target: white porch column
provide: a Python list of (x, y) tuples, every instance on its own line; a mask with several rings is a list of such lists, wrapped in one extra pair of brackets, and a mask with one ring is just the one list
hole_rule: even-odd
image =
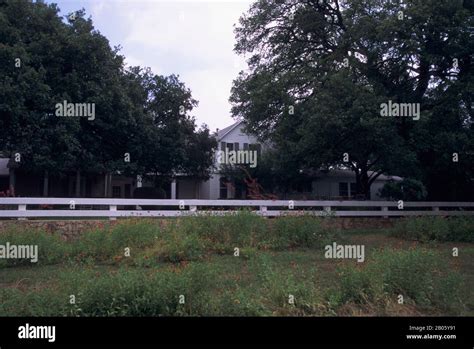
[[(143, 179), (141, 175), (137, 175), (136, 178), (136, 188), (141, 188), (143, 184)], [(136, 210), (142, 210), (142, 207), (138, 205), (136, 205)]]
[(13, 190), (15, 193), (16, 196), (16, 180), (15, 169), (13, 168), (9, 168), (9, 190)]
[(171, 184), (171, 199), (176, 199), (176, 180), (174, 179)]
[(137, 174), (136, 181), (136, 187), (138, 188), (142, 187), (142, 176), (138, 175)]

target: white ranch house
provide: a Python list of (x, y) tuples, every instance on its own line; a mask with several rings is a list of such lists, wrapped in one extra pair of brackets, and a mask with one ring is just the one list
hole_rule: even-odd
[[(13, 169), (9, 165), (9, 159), (0, 158), (0, 191), (4, 191), (11, 186), (15, 188), (16, 195), (26, 197), (78, 197), (76, 193), (80, 193), (79, 197), (90, 198), (133, 198), (134, 190), (139, 187), (152, 185), (152, 183), (135, 178), (126, 177), (118, 174), (111, 175), (93, 176), (83, 175), (78, 178), (74, 173), (67, 177), (57, 178), (50, 174), (47, 178), (36, 175), (22, 173)], [(227, 180), (224, 174), (220, 172), (216, 156), (215, 159), (215, 166), (209, 179), (204, 181), (182, 175), (177, 176), (170, 184), (166, 191), (166, 199), (246, 199), (246, 189), (244, 185)], [(355, 190), (355, 176), (352, 171), (340, 170), (336, 170), (328, 172), (319, 172), (314, 175), (312, 180), (303, 188), (298, 188), (282, 197), (277, 194), (281, 199), (317, 200), (346, 199), (354, 196)], [(237, 150), (260, 149), (265, 152), (266, 147), (260, 145), (255, 137), (244, 132), (244, 125), (241, 120), (221, 130), (217, 130), (215, 134), (219, 150)], [(401, 180), (401, 177), (381, 175), (371, 186), (371, 200), (381, 200), (378, 192), (388, 180)]]

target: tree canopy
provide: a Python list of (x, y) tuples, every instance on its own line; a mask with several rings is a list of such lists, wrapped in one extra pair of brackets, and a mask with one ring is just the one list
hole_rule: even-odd
[[(430, 199), (467, 199), (474, 194), (474, 176), (472, 163), (474, 159), (473, 112), (473, 41), (474, 8), (469, 1), (425, 0), (388, 1), (380, 0), (307, 0), (259, 0), (241, 18), (235, 30), (236, 40), (235, 51), (248, 57), (248, 71), (242, 71), (234, 82), (231, 98), (233, 115), (245, 119), (249, 130), (265, 140), (271, 140), (276, 150), (274, 161), (277, 168), (310, 169), (345, 167), (354, 171), (358, 185), (358, 192), (367, 196), (372, 182), (383, 173), (421, 180), (426, 185)], [(381, 105), (392, 102), (396, 104), (420, 106), (420, 117), (382, 116)]]
[[(177, 75), (165, 76), (155, 75), (150, 69), (138, 67), (126, 67), (119, 47), (111, 48), (106, 37), (94, 28), (91, 18), (86, 18), (84, 10), (77, 11), (74, 16), (60, 17), (58, 5), (24, 0), (1, 3), (0, 11), (0, 150), (6, 156), (21, 155), (20, 167), (26, 171), (38, 173), (49, 171), (57, 173), (79, 172), (94, 173), (157, 174), (168, 178), (178, 173), (185, 173), (192, 176), (207, 177), (212, 159), (211, 155), (215, 142), (205, 125), (198, 129), (191, 113), (197, 102)], [(86, 103), (95, 105), (95, 118), (75, 117), (62, 117), (55, 115), (55, 105), (64, 101), (71, 103)]]

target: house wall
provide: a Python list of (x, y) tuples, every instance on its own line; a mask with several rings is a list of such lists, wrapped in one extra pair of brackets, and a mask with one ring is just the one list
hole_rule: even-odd
[(199, 184), (197, 180), (193, 179), (178, 179), (177, 182), (177, 199), (197, 199), (199, 195)]
[[(43, 197), (44, 176), (40, 175), (25, 173), (19, 171), (15, 171), (16, 182), (15, 189), (15, 194), (18, 196)], [(48, 184), (48, 197), (71, 197), (75, 196), (76, 177), (72, 174), (67, 176), (58, 176), (54, 175), (49, 175)], [(105, 175), (81, 175), (81, 180), (80, 189), (81, 197), (86, 197), (97, 198), (104, 197)], [(113, 193), (112, 188), (116, 186), (120, 187), (120, 198), (125, 198), (127, 185), (130, 185), (131, 194), (133, 194), (136, 184), (133, 178), (116, 175), (112, 177), (112, 182), (109, 188), (109, 198)]]
[(220, 195), (220, 190), (219, 186), (221, 175), (217, 174), (213, 174), (210, 180), (210, 199), (219, 199)]
[(255, 136), (245, 134), (243, 131), (243, 126), (238, 125), (240, 126), (238, 126), (232, 130), (221, 139), (220, 138), (219, 142), (237, 143), (236, 142), (240, 143), (240, 148), (242, 151), (243, 147), (243, 143), (256, 143), (258, 142)]
[[(110, 195), (113, 196), (113, 187), (120, 187), (120, 198), (132, 198), (133, 196), (133, 192), (136, 186), (136, 183), (133, 178), (126, 177), (122, 176), (118, 176), (114, 175), (113, 177), (112, 175), (112, 182), (111, 186)], [(129, 189), (127, 189), (127, 184), (129, 187)], [(103, 194), (103, 189), (102, 190), (102, 196)], [(102, 188), (103, 188), (103, 184), (102, 183)]]
[(211, 199), (211, 182), (212, 178), (208, 179), (210, 180), (203, 181), (200, 183), (199, 190), (199, 198), (202, 199)]
[(376, 180), (371, 186), (371, 198), (373, 198), (373, 200), (385, 200), (385, 199), (380, 197), (379, 194), (379, 190), (389, 181), (385, 180)]
[[(348, 176), (346, 177), (324, 177), (320, 178), (312, 183), (313, 193), (315, 197), (323, 199), (326, 198), (340, 198), (339, 189), (339, 182), (351, 183), (349, 185), (356, 182), (354, 178)], [(388, 180), (376, 180), (371, 186), (371, 200), (384, 200), (379, 196), (378, 192), (384, 185)], [(350, 193), (350, 186), (349, 188), (349, 195)]]
[[(221, 150), (221, 142), (232, 143), (239, 143), (239, 150), (243, 150), (243, 144), (246, 143), (250, 144), (254, 144), (258, 143), (258, 141), (256, 137), (249, 135), (245, 134), (243, 131), (243, 126), (238, 126), (232, 130), (220, 140), (218, 140), (218, 149), (216, 150)], [(217, 159), (215, 161), (216, 167), (217, 169), (219, 164), (217, 163)], [(257, 160), (257, 167), (258, 165), (258, 158)]]
[[(228, 186), (227, 194), (227, 198), (220, 198), (220, 178), (222, 177), (219, 173), (219, 164), (216, 157), (215, 162), (215, 169), (210, 179), (205, 182), (204, 190), (203, 194), (207, 196), (203, 196), (200, 198), (207, 199), (233, 199), (235, 196), (235, 191), (232, 186)], [(243, 125), (239, 125), (233, 129), (222, 138), (218, 140), (218, 149), (216, 150), (221, 150), (221, 142), (232, 143), (239, 143), (239, 150), (244, 150), (244, 143), (250, 144), (254, 144), (259, 143), (256, 137), (243, 133)], [(258, 165), (258, 159), (257, 157), (257, 167)]]

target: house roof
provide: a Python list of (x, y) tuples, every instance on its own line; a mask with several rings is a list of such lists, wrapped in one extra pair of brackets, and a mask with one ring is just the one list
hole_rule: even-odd
[(217, 139), (218, 141), (222, 139), (229, 133), (239, 125), (244, 122), (242, 121), (244, 120), (239, 120), (233, 124), (217, 132)]

